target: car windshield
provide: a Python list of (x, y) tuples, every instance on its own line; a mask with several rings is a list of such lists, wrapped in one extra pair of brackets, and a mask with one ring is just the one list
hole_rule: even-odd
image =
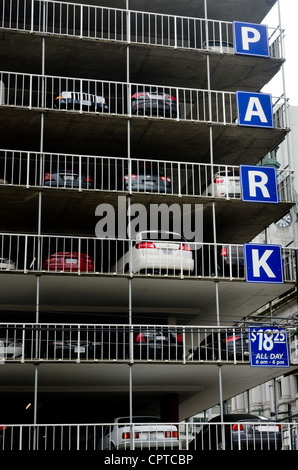
[(172, 232), (160, 231), (146, 231), (148, 232), (143, 232), (140, 234), (142, 240), (156, 240), (185, 242), (185, 240), (180, 234)]
[[(138, 417), (132, 417), (132, 423), (158, 423), (160, 422), (159, 418), (155, 417), (147, 416), (142, 416)], [(123, 417), (118, 419), (118, 423), (126, 423), (124, 424), (130, 423), (130, 418), (128, 417)]]
[(215, 175), (220, 176), (224, 176), (235, 177), (239, 177), (239, 169), (232, 169), (234, 170), (228, 169), (230, 170), (224, 170), (220, 171)]

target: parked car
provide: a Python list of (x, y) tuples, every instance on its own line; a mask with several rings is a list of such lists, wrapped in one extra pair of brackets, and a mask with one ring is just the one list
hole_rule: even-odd
[(202, 195), (205, 196), (224, 197), (231, 197), (236, 198), (241, 197), (241, 191), (239, 169), (225, 169), (215, 173), (213, 180), (208, 186)]
[(21, 356), (23, 351), (23, 344), (21, 340), (17, 340), (6, 338), (0, 338), (0, 361), (6, 360), (9, 359), (15, 359)]
[(203, 44), (203, 49), (205, 49), (218, 52), (227, 53), (234, 53), (234, 47), (233, 43), (225, 41), (215, 40), (210, 40), (207, 42), (206, 40)]
[(76, 360), (80, 359), (93, 361), (92, 360), (100, 359), (100, 342), (84, 341), (85, 340), (80, 341), (77, 339), (60, 339), (62, 340), (49, 341), (49, 348), (47, 354), (49, 358), (61, 359), (68, 360)]
[(172, 96), (169, 89), (161, 87), (149, 86), (139, 86), (135, 93), (132, 94), (131, 99), (131, 108), (132, 114), (139, 115), (146, 115), (151, 116), (153, 115), (161, 117), (169, 117), (176, 118), (178, 113), (177, 102), (176, 98)]
[(80, 255), (76, 252), (58, 252), (50, 255), (50, 256), (43, 264), (43, 269), (47, 271), (66, 272), (78, 272), (79, 270), (82, 272), (94, 272), (95, 266), (93, 258), (89, 255), (82, 253)]
[(0, 260), (0, 270), (12, 270), (16, 269), (16, 267), (15, 262), (9, 259), (10, 258), (1, 257)]
[(194, 350), (190, 350), (186, 360), (216, 360), (220, 359), (224, 361), (229, 360), (249, 360), (249, 332), (235, 329), (236, 330), (220, 331), (222, 332), (215, 331), (210, 334), (204, 339), (203, 339), (198, 348)]
[(162, 327), (147, 327), (141, 328), (134, 338), (134, 358), (146, 360), (149, 359), (156, 359), (177, 360), (182, 359), (183, 351), (183, 340), (181, 334), (167, 327), (160, 326)]
[(160, 422), (159, 418), (150, 416), (138, 416), (132, 418), (132, 425), (129, 417), (121, 417), (114, 419), (112, 424), (105, 426), (103, 433), (103, 438), (99, 441), (97, 446), (99, 450), (110, 450), (139, 449), (156, 449), (160, 448), (175, 449), (179, 444), (179, 436), (177, 426), (170, 424), (164, 424)]
[[(165, 232), (155, 231), (140, 231), (136, 236), (132, 249), (131, 260), (131, 269), (133, 273), (143, 272), (147, 273), (152, 271), (160, 273), (163, 272), (167, 273), (174, 272), (192, 272), (194, 268), (194, 261), (192, 257), (192, 252), (189, 244), (178, 233), (163, 231)], [(116, 273), (129, 272), (130, 262), (130, 253), (127, 251), (114, 268), (113, 268)]]
[(219, 276), (228, 277), (232, 276), (240, 278), (240, 277), (244, 277), (245, 270), (244, 255), (244, 247), (240, 245), (222, 245), (218, 247), (217, 254), (217, 262), (218, 274)]
[(221, 415), (211, 419), (208, 424), (203, 426), (202, 430), (198, 433), (195, 438), (189, 445), (189, 450), (244, 450), (280, 450), (282, 446), (281, 427), (275, 421), (267, 419), (263, 417), (251, 414), (228, 414), (223, 416), (224, 427), (221, 423)]
[(70, 91), (62, 91), (59, 95), (54, 98), (54, 108), (72, 110), (77, 109), (81, 109), (89, 111), (95, 111), (106, 112), (109, 108), (106, 102), (104, 97), (93, 94), (76, 92)]
[(77, 171), (63, 169), (56, 171), (46, 172), (44, 176), (44, 186), (49, 187), (58, 187), (77, 188), (88, 189), (93, 188), (93, 181), (91, 176), (86, 173), (81, 174)]
[[(171, 188), (171, 180), (169, 176), (165, 173), (163, 168), (157, 164), (153, 163), (141, 163), (143, 162), (135, 163), (135, 161), (132, 165), (131, 184), (131, 190), (139, 192), (151, 192), (170, 193), (172, 189)], [(124, 177), (124, 190), (129, 190), (129, 176), (127, 173)]]
[(6, 179), (2, 178), (0, 178), (0, 184), (6, 184), (4, 185), (8, 184), (8, 181)]

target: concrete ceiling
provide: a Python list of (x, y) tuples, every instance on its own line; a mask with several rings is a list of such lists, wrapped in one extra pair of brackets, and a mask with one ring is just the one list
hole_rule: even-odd
[[(180, 279), (161, 276), (147, 277), (137, 276), (132, 279), (132, 307), (139, 321), (141, 313), (145, 318), (159, 311), (165, 317), (175, 317), (177, 324), (217, 325), (215, 297), (215, 279), (206, 280), (186, 278)], [(97, 312), (103, 315), (110, 312), (119, 312), (128, 315), (128, 279), (124, 276), (114, 276), (63, 274), (48, 273), (41, 276), (40, 281), (40, 308), (47, 312)], [(292, 288), (295, 284), (287, 282), (283, 284), (257, 284), (238, 281), (221, 280), (219, 284), (220, 308), (220, 318), (223, 325), (234, 324), (275, 298), (284, 294)], [(36, 276), (30, 272), (26, 275), (12, 272), (8, 273), (1, 272), (1, 307), (3, 311), (7, 310), (34, 311), (36, 304)]]
[[(127, 47), (123, 44), (114, 42), (67, 38), (65, 36), (61, 45), (61, 37), (48, 35), (46, 39), (45, 56), (45, 71), (46, 75), (124, 82), (127, 80)], [(190, 50), (179, 48), (162, 47), (141, 45), (130, 45), (129, 60), (129, 76), (132, 83), (158, 84), (165, 86), (203, 89), (207, 89), (207, 70), (206, 51)], [(266, 84), (280, 71), (283, 60), (241, 56), (232, 54), (220, 54), (216, 52), (210, 52), (211, 89), (223, 91), (234, 91), (238, 89), (240, 82), (242, 91), (258, 91)], [(42, 53), (42, 37), (37, 34), (27, 34), (5, 31), (0, 34), (0, 43), (5, 44), (5, 48), (0, 48), (0, 69), (19, 72), (40, 74), (42, 69), (41, 63)]]
[[(46, 409), (39, 408), (39, 422), (57, 423), (57, 413), (68, 413), (69, 403), (73, 408), (67, 422), (79, 422), (80, 408), (84, 410), (83, 422), (97, 423), (110, 421), (115, 417), (128, 412), (129, 393), (128, 374), (128, 365), (118, 364), (40, 364), (38, 370), (39, 383), (38, 388), (38, 400)], [(219, 374), (217, 365), (199, 364), (163, 364), (135, 363), (132, 367), (134, 414), (138, 415), (147, 414), (153, 415), (162, 413), (162, 401), (164, 397), (168, 400), (173, 393), (179, 396), (179, 420), (183, 420), (192, 416), (219, 402), (219, 393), (218, 388)], [(0, 392), (3, 398), (7, 395), (6, 406), (11, 407), (10, 422), (13, 422), (14, 410), (18, 408), (23, 396), (33, 395), (34, 387), (34, 364), (8, 364), (2, 367)], [(249, 387), (253, 387), (277, 377), (281, 373), (275, 368), (254, 368), (252, 375), (250, 365), (228, 364), (221, 367), (223, 390), (224, 399), (227, 399), (247, 390), (247, 380), (249, 375)], [(7, 410), (3, 410), (2, 415), (6, 416)], [(295, 367), (291, 367), (287, 372), (293, 371)], [(50, 407), (54, 398), (54, 408)], [(150, 397), (150, 405), (148, 401), (148, 393)], [(40, 416), (45, 416), (44, 422)]]

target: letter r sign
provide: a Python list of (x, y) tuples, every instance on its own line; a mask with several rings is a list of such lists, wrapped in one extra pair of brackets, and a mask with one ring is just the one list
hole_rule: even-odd
[(268, 36), (267, 26), (265, 25), (246, 23), (234, 21), (233, 23), (234, 39), (234, 46), (236, 54), (247, 55), (251, 55), (263, 57), (270, 57), (269, 49)]
[(251, 202), (256, 202), (277, 203), (279, 202), (277, 182), (276, 171), (274, 167), (241, 165), (240, 166), (240, 171), (241, 193), (242, 201)]
[(245, 272), (246, 282), (257, 283), (275, 283), (284, 284), (282, 254), (282, 250), (280, 245), (270, 245), (249, 243), (244, 245), (245, 261)]

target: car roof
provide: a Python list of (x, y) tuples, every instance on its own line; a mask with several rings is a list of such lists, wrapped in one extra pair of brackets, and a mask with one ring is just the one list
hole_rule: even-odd
[[(259, 420), (263, 420), (267, 418), (265, 418), (257, 415), (246, 413), (239, 413), (235, 414), (224, 414), (223, 417), (223, 421), (229, 422), (250, 420), (254, 420), (258, 421)], [(219, 415), (210, 420), (211, 422), (216, 421), (221, 421), (221, 416)]]

